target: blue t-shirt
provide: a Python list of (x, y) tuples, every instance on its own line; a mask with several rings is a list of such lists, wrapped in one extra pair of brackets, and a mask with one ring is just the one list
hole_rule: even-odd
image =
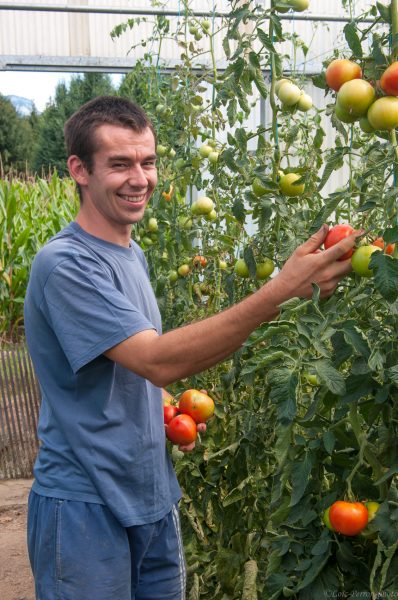
[(25, 327), (28, 346), (41, 387), (42, 399), (38, 429), (40, 447), (34, 470), (35, 480), (33, 488), (38, 494), (58, 498), (106, 504), (124, 527), (153, 522), (165, 516), (182, 495), (166, 448), (161, 390), (144, 378), (106, 358), (103, 352), (140, 331), (154, 329), (161, 335), (161, 319), (156, 301), (148, 276), (145, 258), (139, 246), (132, 241), (129, 248), (110, 243), (88, 234), (76, 223), (72, 223), (57, 235), (38, 253), (33, 262), (25, 302)]

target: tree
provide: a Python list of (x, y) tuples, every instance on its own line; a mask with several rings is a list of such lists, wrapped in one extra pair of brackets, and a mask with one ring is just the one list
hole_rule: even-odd
[(19, 116), (11, 101), (0, 94), (0, 150), (1, 168), (6, 172), (11, 170), (18, 171), (29, 169), (32, 150), (34, 125), (36, 117), (35, 113), (30, 117), (25, 117)]

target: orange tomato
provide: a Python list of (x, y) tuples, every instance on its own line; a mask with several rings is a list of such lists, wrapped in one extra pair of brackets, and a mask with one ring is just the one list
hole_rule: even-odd
[(395, 247), (395, 244), (391, 243), (390, 243), (386, 245), (382, 237), (378, 237), (378, 238), (371, 242), (372, 245), (380, 248), (384, 250), (385, 254), (391, 255), (394, 251)]
[(180, 412), (188, 415), (193, 418), (196, 423), (204, 423), (214, 415), (214, 401), (205, 393), (195, 389), (188, 389), (181, 396), (178, 405)]
[(196, 255), (192, 260), (192, 262), (194, 266), (198, 266), (205, 267), (207, 264), (207, 260), (204, 256), (198, 255)]

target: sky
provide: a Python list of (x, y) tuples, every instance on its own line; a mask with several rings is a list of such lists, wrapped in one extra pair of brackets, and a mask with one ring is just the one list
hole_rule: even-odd
[(68, 73), (16, 71), (0, 71), (0, 92), (3, 96), (14, 95), (30, 99), (34, 102), (37, 109), (40, 113), (44, 109), (48, 101), (54, 97), (57, 84), (62, 81), (69, 83), (72, 74)]
[[(54, 98), (57, 84), (63, 80), (67, 85), (74, 73), (58, 72), (16, 71), (0, 71), (0, 92), (3, 96), (14, 95), (27, 98), (33, 101), (38, 111), (42, 112), (51, 98)], [(113, 76), (115, 83), (121, 78), (118, 74)]]

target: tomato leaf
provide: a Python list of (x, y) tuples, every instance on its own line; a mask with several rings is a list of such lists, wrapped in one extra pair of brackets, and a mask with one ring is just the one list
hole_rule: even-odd
[(298, 385), (298, 374), (287, 368), (282, 369), (274, 369), (269, 375), (269, 382), (271, 387), (269, 397), (271, 402), (277, 405), (278, 420), (284, 422), (291, 422), (295, 417), (297, 408), (296, 405), (296, 392)]
[(371, 270), (375, 269), (375, 274), (374, 279), (375, 287), (388, 302), (394, 302), (398, 297), (398, 260), (391, 257), (380, 252), (374, 252), (371, 257), (370, 266)]
[(382, 19), (387, 23), (391, 23), (391, 9), (390, 5), (387, 6), (378, 1), (376, 2), (377, 8)]
[(307, 487), (313, 465), (313, 456), (307, 451), (303, 460), (294, 462), (292, 465), (292, 470), (291, 483), (292, 487), (291, 498), (289, 506), (292, 507), (296, 505), (302, 498)]
[(349, 46), (353, 53), (357, 57), (361, 58), (363, 53), (362, 48), (359, 37), (358, 37), (356, 24), (353, 22), (349, 22), (344, 28), (344, 32), (346, 40)]
[(330, 455), (331, 455), (334, 449), (336, 442), (336, 438), (333, 432), (329, 430), (325, 431), (322, 437), (323, 442), (326, 452)]
[(370, 349), (368, 344), (359, 328), (354, 320), (348, 320), (342, 325), (341, 329), (343, 332), (344, 338), (347, 343), (351, 345), (354, 350), (360, 355), (368, 359), (370, 355)]
[(331, 361), (326, 359), (322, 359), (314, 362), (315, 369), (321, 380), (327, 387), (331, 392), (337, 395), (344, 395), (346, 390), (345, 381), (343, 375), (339, 371), (335, 369)]

